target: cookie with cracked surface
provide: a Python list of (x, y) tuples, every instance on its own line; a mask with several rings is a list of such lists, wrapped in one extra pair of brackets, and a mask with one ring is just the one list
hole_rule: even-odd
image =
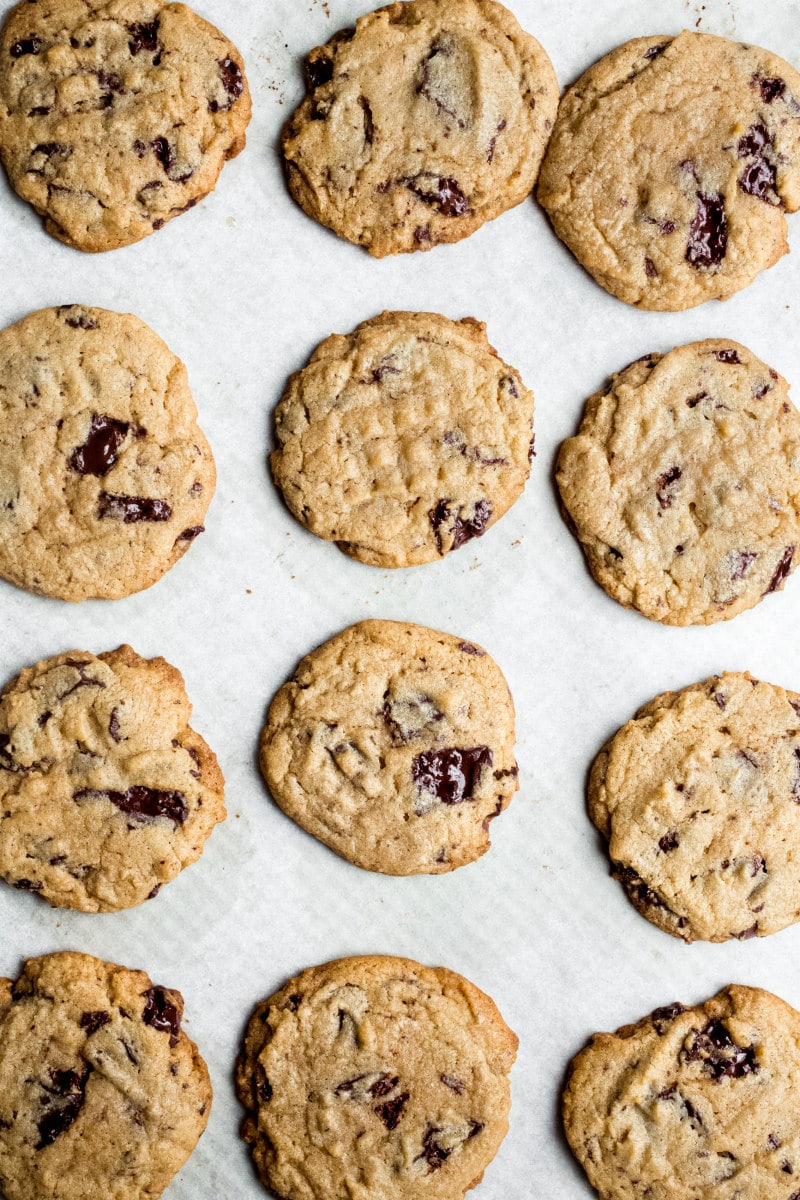
[(211, 449), (199, 428), (185, 366), (147, 325), (132, 315), (74, 305), (36, 311), (0, 333), (0, 577), (36, 593), (72, 601), (94, 598), (120, 598), (153, 585), (181, 556), (203, 530), (203, 520), (214, 491), (216, 476)]
[(152, 0), (56, 0), (36, 6), (25, 0), (10, 11), (0, 36), (0, 156), (13, 188), (43, 216), (48, 233), (83, 251), (105, 251), (136, 242), (195, 205), (214, 188), (225, 161), (242, 151), (252, 106), (240, 54), (222, 33), (183, 4)]
[(285, 1200), (350, 1200), (354, 1196), (380, 1195), (385, 1200), (460, 1200), (481, 1178), (507, 1132), (510, 1097), (508, 1076), (517, 1051), (517, 1038), (503, 1020), (493, 1001), (465, 978), (443, 968), (430, 969), (407, 959), (368, 956), (339, 960), (305, 970), (257, 1007), (248, 1026), (237, 1068), (238, 1095), (247, 1112), (242, 1131), (263, 1182)]
[(604, 745), (593, 766), (588, 789), (589, 816), (608, 842), (615, 873), (638, 910), (657, 926), (689, 942), (697, 938), (714, 942), (771, 934), (800, 919), (800, 893), (795, 860), (800, 834), (800, 695), (755, 679), (746, 673), (727, 673), (677, 691), (662, 694), (646, 705)]
[(678, 347), (664, 355), (652, 354), (631, 364), (588, 401), (578, 435), (563, 442), (555, 472), (565, 509), (584, 551), (592, 574), (611, 597), (649, 618), (672, 625), (707, 624), (731, 618), (780, 588), (795, 566), (800, 537), (800, 416), (789, 400), (787, 382), (744, 347), (726, 339), (713, 339)]
[(127, 646), (97, 656), (80, 650), (63, 653), (26, 669), (6, 686), (0, 698), (0, 876), (14, 887), (39, 894), (53, 905), (90, 912), (117, 911), (144, 902), (200, 857), (206, 839), (225, 816), (224, 783), (215, 755), (189, 724), (191, 707), (180, 672), (162, 658), (144, 659)]
[(602, 1200), (716, 1200), (724, 1196), (741, 1200), (795, 1200), (800, 1162), (800, 1121), (798, 1117), (798, 1077), (800, 1073), (800, 1014), (779, 998), (759, 988), (731, 985), (701, 1005), (687, 1009), (677, 1002), (656, 1010), (647, 1018), (609, 1034), (597, 1033), (573, 1061), (563, 1097), (563, 1121), (570, 1146)]
[(366, 869), (396, 875), (445, 873), (477, 859), (489, 849), (489, 823), (505, 809), (519, 785), (514, 752), (514, 705), (501, 670), (480, 646), (422, 626), (370, 619), (345, 629), (308, 655), (273, 700), (261, 739), (259, 765), (276, 803), (302, 827), (352, 863)]
[(207, 1123), (213, 1095), (207, 1069), (194, 1043), (180, 1029), (184, 1003), (179, 992), (154, 985), (146, 974), (78, 953), (64, 952), (27, 960), (18, 980), (0, 979), (0, 1188), (7, 1200), (91, 1200), (99, 1196), (125, 1200), (156, 1200), (190, 1156)]
[(601, 286), (623, 301), (647, 309), (670, 311), (690, 308), (712, 298), (725, 299), (746, 286), (788, 251), (785, 215), (800, 207), (800, 73), (770, 51), (710, 35), (685, 31), (676, 36), (639, 37), (619, 47), (591, 67), (563, 97), (540, 176), (538, 196), (560, 238)]
[(273, 476), (291, 512), (315, 535), (334, 542), (347, 554), (369, 565), (395, 568), (434, 561), (487, 531), (513, 504), (525, 488), (533, 451), (533, 393), (526, 389), (517, 371), (503, 362), (487, 341), (484, 325), (470, 318), (455, 322), (435, 313), (386, 312), (359, 325), (350, 335), (331, 335), (317, 348), (306, 367), (292, 375), (275, 412), (277, 446), (270, 459)]
[(282, 143), (290, 192), (306, 213), (347, 240), (366, 247), (374, 256), (431, 249), (436, 244), (460, 240), (524, 199), (533, 189), (557, 108), (559, 91), (552, 65), (541, 45), (521, 28), (512, 13), (494, 0), (408, 0), (369, 13), (308, 55), (306, 97), (286, 126)]

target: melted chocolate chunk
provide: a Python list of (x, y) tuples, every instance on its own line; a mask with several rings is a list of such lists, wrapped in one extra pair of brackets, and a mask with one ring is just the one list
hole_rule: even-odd
[(612, 867), (612, 875), (621, 882), (627, 894), (633, 903), (662, 909), (668, 912), (671, 911), (663, 899), (652, 889), (646, 883), (636, 871), (630, 868), (614, 863)]
[(166, 989), (155, 985), (142, 994), (146, 999), (145, 1005), (142, 1015), (143, 1022), (159, 1031), (168, 1033), (170, 1046), (175, 1047), (179, 1041), (180, 1023), (180, 1016), (177, 1009), (168, 998)]
[(657, 477), (656, 484), (656, 494), (660, 508), (664, 510), (670, 507), (674, 499), (674, 495), (670, 490), (675, 483), (681, 478), (682, 472), (681, 468), (677, 466), (673, 466)]
[(40, 1150), (51, 1144), (74, 1123), (84, 1103), (87, 1080), (93, 1068), (87, 1063), (81, 1072), (66, 1070), (54, 1070), (50, 1072), (50, 1084), (42, 1085), (44, 1092), (42, 1103), (45, 1110), (37, 1125), (39, 1141), (35, 1149)]
[(150, 144), (153, 151), (157, 159), (164, 169), (165, 173), (169, 174), (169, 170), (174, 165), (175, 159), (174, 151), (166, 137), (160, 136), (153, 140)]
[(444, 804), (455, 805), (471, 799), (483, 768), (492, 766), (493, 756), (492, 750), (485, 746), (479, 746), (474, 748), (434, 750), (425, 751), (414, 758), (412, 765), (413, 779), (419, 789), (434, 796)]
[(427, 1161), (429, 1174), (440, 1168), (456, 1147), (447, 1147), (440, 1145), (436, 1138), (446, 1131), (429, 1125), (423, 1139), (423, 1148), (422, 1152), (415, 1161), (422, 1159)]
[(160, 522), (169, 520), (172, 515), (171, 507), (165, 500), (152, 498), (135, 497), (101, 492), (99, 497), (97, 515), (99, 519), (122, 519), (124, 523), (151, 522)]
[(396, 356), (393, 354), (389, 354), (382, 357), (374, 368), (371, 369), (370, 376), (370, 380), (375, 383), (379, 383), (386, 375), (399, 375), (403, 373), (400, 368), (391, 365), (392, 361)]
[[(69, 327), (86, 330), (92, 330), (98, 328), (98, 322), (93, 318), (82, 312), (77, 313), (79, 314), (65, 317), (65, 322)], [(70, 311), (71, 306), (67, 306), (60, 311)]]
[(763, 77), (755, 75), (751, 81), (753, 86), (759, 86), (763, 102), (769, 105), (776, 99), (784, 95), (786, 88), (786, 84), (783, 79), (775, 77)]
[(742, 1047), (734, 1042), (728, 1030), (721, 1020), (716, 1020), (709, 1023), (704, 1030), (695, 1032), (689, 1048), (682, 1050), (681, 1055), (684, 1062), (700, 1062), (707, 1073), (718, 1083), (723, 1077), (740, 1078), (748, 1074), (757, 1072), (759, 1068), (754, 1046)]
[(756, 552), (743, 551), (735, 555), (732, 565), (731, 574), (732, 581), (744, 579), (749, 571), (751, 566), (758, 556)]
[(727, 220), (725, 212), (723, 196), (719, 193), (702, 193), (698, 191), (696, 212), (691, 224), (685, 259), (695, 268), (708, 268), (719, 265), (725, 257), (727, 246)]
[(105, 476), (117, 462), (120, 449), (128, 433), (130, 427), (128, 423), (115, 420), (108, 416), (94, 413), (92, 417), (88, 434), (84, 443), (72, 451), (69, 460), (69, 465), (72, 470), (83, 476), (90, 475), (101, 477)]
[(82, 687), (97, 687), (105, 690), (106, 684), (101, 681), (86, 675), (86, 670), (90, 664), (77, 660), (66, 660), (63, 665), (74, 667), (78, 672), (79, 676), (79, 680), (64, 692), (59, 695), (58, 700), (62, 701), (67, 697)]
[(651, 60), (661, 55), (666, 49), (669, 44), (670, 43), (667, 42), (650, 47), (645, 53), (643, 57), (646, 59)]
[(115, 743), (119, 743), (121, 739), (119, 735), (120, 726), (117, 716), (118, 708), (114, 707), (110, 715), (108, 728), (109, 734)]
[(326, 83), (332, 79), (334, 66), (332, 59), (326, 56), (321, 56), (306, 62), (306, 74), (309, 88), (313, 90)]
[(728, 364), (741, 364), (741, 361), (736, 350), (732, 348), (728, 348), (716, 352), (715, 356), (718, 361)]
[(18, 58), (27, 55), (38, 55), (44, 44), (42, 40), (34, 36), (26, 39), (22, 39), (13, 44), (10, 48), (10, 54), (12, 58)]
[(790, 573), (794, 554), (796, 547), (792, 545), (786, 548), (774, 571), (764, 595), (769, 594), (779, 589)]
[(81, 1028), (87, 1030), (88, 1037), (110, 1022), (111, 1018), (110, 1013), (104, 1010), (84, 1012), (81, 1016), (79, 1023)]
[(213, 113), (229, 110), (242, 94), (244, 85), (241, 69), (235, 61), (228, 57), (218, 62), (222, 83), (229, 98), (226, 103), (221, 104), (215, 100), (209, 102), (209, 110)]
[(176, 540), (176, 544), (179, 542), (185, 542), (189, 543), (205, 531), (205, 527), (202, 525), (188, 528), (181, 532)]
[(134, 57), (142, 51), (154, 53), (159, 49), (158, 33), (159, 21), (157, 17), (153, 22), (148, 24), (144, 23), (135, 24), (129, 27), (130, 34), (129, 47), (130, 52)]
[(776, 174), (775, 166), (765, 156), (765, 150), (773, 145), (773, 138), (764, 125), (756, 124), (750, 126), (749, 132), (738, 141), (738, 157), (752, 159), (739, 177), (739, 186), (744, 192), (763, 200), (768, 200), (775, 194)]
[[(490, 502), (482, 499), (475, 502), (472, 517), (465, 519), (461, 516), (462, 509), (458, 510), (450, 528), (452, 539), (451, 549), (455, 550), (474, 537), (479, 537), (484, 533), (492, 514), (492, 508)], [(449, 522), (453, 513), (449, 500), (441, 499), (433, 509), (429, 510), (428, 516), (435, 533), (440, 552), (442, 548), (440, 531), (441, 527)]]
[(686, 1010), (682, 1004), (676, 1002), (672, 1004), (658, 1008), (651, 1013), (651, 1020), (656, 1031), (659, 1036), (663, 1036), (667, 1028), (675, 1018)]
[(464, 1083), (456, 1077), (447, 1074), (443, 1074), (439, 1076), (441, 1081), (446, 1086), (459, 1095), (463, 1094), (464, 1088)]
[(169, 819), (176, 828), (184, 823), (188, 815), (188, 809), (184, 795), (179, 791), (160, 790), (142, 786), (131, 786), (125, 792), (85, 788), (73, 794), (75, 802), (107, 799), (122, 811), (131, 816), (135, 823), (146, 824), (161, 818)]
[(464, 642), (460, 642), (457, 647), (463, 652), (473, 656), (485, 656), (485, 652), (472, 644)]
[(679, 846), (679, 839), (678, 834), (674, 831), (670, 831), (659, 839), (658, 845), (661, 853), (668, 853), (675, 849)]
[(443, 216), (452, 217), (466, 214), (469, 210), (469, 201), (455, 179), (426, 172), (422, 172), (414, 176), (403, 178), (401, 182), (424, 202), (434, 206)]
[(400, 1122), (403, 1111), (410, 1097), (410, 1093), (405, 1092), (375, 1107), (374, 1111), (389, 1131), (394, 1130)]

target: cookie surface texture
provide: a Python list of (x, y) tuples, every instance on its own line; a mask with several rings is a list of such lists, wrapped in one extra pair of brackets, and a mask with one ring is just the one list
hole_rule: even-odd
[(213, 190), (225, 161), (242, 151), (251, 105), (241, 57), (233, 45), (215, 28), (183, 4), (151, 0), (56, 0), (44, 5), (24, 1), (10, 11), (0, 36), (0, 156), (13, 188), (43, 216), (48, 233), (83, 251), (106, 251), (138, 241), (188, 209)]
[(180, 673), (161, 658), (146, 660), (125, 646), (97, 656), (79, 650), (60, 654), (25, 670), (7, 685), (0, 698), (0, 876), (16, 888), (37, 893), (54, 905), (91, 912), (120, 910), (146, 901), (199, 857), (214, 825), (225, 818), (222, 775), (212, 750), (188, 725), (191, 708)]
[(335, 542), (345, 553), (371, 565), (394, 568), (433, 561), (484, 533), (520, 497), (531, 468), (534, 400), (515, 369), (503, 362), (486, 340), (485, 326), (469, 318), (456, 322), (435, 314), (388, 312), (361, 324), (349, 335), (332, 335), (317, 348), (306, 367), (292, 375), (275, 412), (277, 448), (271, 455), (272, 473), (292, 513), (315, 535)]
[(477, 858), (489, 849), (489, 823), (507, 806), (518, 786), (514, 747), (514, 706), (503, 674), (484, 649), (448, 634), (406, 623), (372, 620), (347, 628), (307, 656), (273, 700), (261, 739), (260, 766), (277, 804), (301, 826), (346, 859), (363, 868), (388, 874), (445, 873)]
[(659, 36), (638, 38), (617, 48), (590, 68), (564, 95), (540, 176), (538, 195), (561, 239), (600, 285), (617, 297), (641, 308), (672, 311), (689, 308), (712, 298), (725, 299), (747, 285), (788, 251), (786, 213), (800, 206), (800, 73), (772, 52), (711, 35), (684, 31), (674, 38)]
[(797, 1093), (800, 1070), (800, 1014), (782, 1000), (762, 989), (733, 985), (693, 1009), (675, 1003), (653, 1011), (652, 1015), (613, 1034), (598, 1033), (573, 1061), (563, 1098), (563, 1119), (570, 1146), (602, 1200), (792, 1200), (796, 1196), (800, 1144)]
[(524, 199), (533, 188), (556, 111), (559, 91), (552, 65), (540, 44), (522, 29), (510, 11), (494, 0), (408, 0), (369, 13), (307, 57), (307, 95), (283, 131), (283, 150), (291, 194), (309, 215), (349, 241), (366, 247), (375, 256), (429, 249), (438, 243), (458, 241)]
[(686, 940), (721, 941), (773, 933), (800, 919), (800, 885), (794, 863), (800, 838), (800, 695), (740, 673), (729, 673), (656, 698), (614, 735), (595, 760), (589, 783), (589, 816), (608, 841), (615, 874), (639, 911), (659, 927)]
[(0, 333), (0, 576), (33, 592), (72, 601), (94, 598), (120, 598), (152, 585), (179, 559), (203, 529), (203, 520), (214, 491), (216, 476), (211, 449), (197, 425), (197, 411), (189, 389), (186, 367), (154, 332), (135, 316), (79, 306), (36, 311)]
[(208, 1073), (195, 1045), (180, 1028), (184, 1002), (179, 993), (153, 984), (147, 975), (79, 953), (64, 952), (27, 960), (18, 980), (0, 979), (0, 1187), (6, 1200), (93, 1200), (99, 1196), (121, 1200), (156, 1200), (192, 1152), (207, 1123), (212, 1094)]
[(733, 617), (780, 588), (795, 566), (800, 536), (800, 415), (789, 400), (787, 382), (744, 347), (728, 340), (715, 339), (679, 347), (663, 356), (654, 353), (630, 365), (588, 401), (578, 435), (562, 443), (556, 474), (562, 500), (594, 576), (611, 597), (651, 619), (673, 625), (708, 624)]
[(247, 1112), (243, 1130), (262, 1181), (284, 1200), (350, 1200), (355, 1196), (380, 1196), (385, 1200), (460, 1200), (493, 1159), (507, 1130), (510, 1101), (508, 1075), (516, 1054), (517, 1038), (506, 1025), (492, 1000), (463, 977), (442, 968), (431, 969), (401, 958), (365, 957), (340, 960), (306, 970), (257, 1007), (247, 1030), (237, 1069), (238, 1094)]

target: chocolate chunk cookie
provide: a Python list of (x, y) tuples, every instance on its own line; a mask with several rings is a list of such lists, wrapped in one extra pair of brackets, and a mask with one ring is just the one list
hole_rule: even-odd
[(179, 559), (203, 529), (203, 519), (214, 492), (216, 475), (210, 447), (197, 425), (185, 367), (152, 330), (134, 316), (78, 306), (36, 311), (0, 333), (0, 576), (29, 591), (73, 601), (89, 598), (120, 598), (152, 585)]
[(508, 1076), (519, 1043), (490, 998), (463, 977), (442, 968), (431, 969), (409, 960), (386, 957), (360, 957), (340, 960), (306, 970), (257, 1007), (248, 1026), (237, 1070), (238, 1096), (248, 1112), (242, 1129), (263, 1183), (286, 1200), (351, 1200), (356, 1196), (379, 1196), (384, 1200), (458, 1200), (479, 1181), (507, 1132), (510, 1103)]
[(400, 567), (433, 561), (482, 534), (509, 509), (522, 492), (530, 470), (534, 400), (515, 370), (503, 362), (486, 340), (485, 326), (470, 318), (456, 322), (432, 313), (385, 312), (345, 336), (331, 335), (316, 349), (307, 366), (291, 377), (276, 411), (277, 448), (271, 455), (272, 472), (290, 510), (311, 531), (362, 562), (381, 567)]
[(564, 96), (540, 176), (538, 195), (559, 236), (600, 285), (622, 300), (645, 309), (682, 310), (714, 298), (725, 299), (745, 286), (788, 251), (785, 215), (800, 207), (800, 74), (772, 52), (710, 35), (683, 31), (679, 36), (645, 36), (624, 44), (592, 66)]
[(117, 650), (96, 656), (84, 651), (69, 651), (24, 670), (6, 686), (0, 698), (0, 876), (17, 888), (39, 894), (55, 906), (91, 912), (121, 910), (149, 899), (201, 855), (205, 840), (225, 816), (223, 778), (212, 750), (188, 725), (192, 709), (180, 673), (162, 658), (146, 660), (124, 645)]
[(194, 1043), (180, 1029), (184, 1001), (178, 992), (154, 985), (146, 974), (81, 954), (66, 952), (29, 959), (18, 980), (0, 979), (0, 1188), (7, 1200), (156, 1200), (189, 1157), (207, 1124), (212, 1095), (207, 1069)]
[(9, 12), (0, 39), (0, 155), (13, 188), (43, 216), (48, 233), (84, 251), (105, 251), (138, 241), (196, 204), (213, 189), (225, 161), (243, 150), (251, 105), (241, 57), (232, 43), (184, 4), (150, 0), (51, 0), (46, 4), (24, 0)]
[(727, 340), (709, 340), (679, 347), (663, 356), (654, 353), (630, 365), (588, 401), (578, 435), (563, 442), (557, 466), (557, 479), (563, 502), (595, 578), (611, 597), (651, 619), (673, 625), (708, 624), (733, 617), (780, 588), (797, 564), (796, 551), (800, 543), (800, 415), (788, 400), (788, 383), (741, 345)]
[(797, 1112), (800, 1071), (800, 1014), (779, 998), (761, 989), (731, 985), (703, 1004), (687, 1009), (677, 1002), (656, 1010), (648, 1017), (613, 1034), (597, 1033), (573, 1061), (563, 1098), (563, 1121), (570, 1146), (602, 1200), (754, 1200), (796, 1200), (800, 1193), (800, 1119)]
[(261, 739), (260, 766), (271, 792), (280, 807), (310, 833), (357, 866), (388, 874), (444, 873), (474, 860), (489, 849), (489, 823), (506, 808), (518, 786), (514, 748), (514, 707), (505, 679), (494, 661), (479, 646), (422, 626), (371, 619), (344, 630), (307, 656), (273, 700)]
[(662, 695), (646, 705), (604, 747), (594, 763), (589, 784), (590, 817), (608, 841), (615, 874), (638, 910), (660, 928), (686, 940), (720, 941), (770, 934), (800, 919), (800, 884), (795, 863), (800, 842), (800, 695), (735, 672)]
[(536, 40), (521, 29), (513, 14), (494, 0), (408, 0), (369, 13), (308, 55), (307, 96), (284, 129), (283, 148), (291, 194), (309, 215), (349, 241), (366, 247), (376, 257), (431, 248), (438, 243), (459, 241), (496, 216), (521, 202), (533, 188), (558, 104), (558, 84), (549, 58)]

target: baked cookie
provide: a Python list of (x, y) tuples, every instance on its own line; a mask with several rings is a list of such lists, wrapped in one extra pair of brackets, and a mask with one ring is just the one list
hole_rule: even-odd
[(13, 188), (43, 216), (48, 233), (83, 251), (105, 251), (136, 242), (197, 203), (213, 189), (225, 161), (242, 151), (252, 106), (240, 54), (221, 33), (183, 4), (154, 0), (53, 0), (43, 5), (24, 0), (9, 12), (0, 39), (0, 155)]
[(727, 673), (675, 692), (665, 693), (643, 707), (602, 749), (591, 770), (588, 799), (591, 819), (608, 841), (615, 874), (639, 912), (661, 928), (685, 940), (721, 941), (773, 933), (800, 919), (800, 884), (795, 863), (800, 836), (800, 695), (757, 680), (746, 673)]
[(533, 447), (533, 394), (525, 388), (517, 371), (503, 362), (487, 341), (484, 325), (470, 318), (455, 322), (433, 313), (384, 312), (345, 336), (331, 335), (317, 348), (306, 367), (292, 375), (276, 410), (277, 448), (270, 457), (274, 479), (292, 513), (315, 535), (335, 542), (344, 553), (371, 565), (391, 568), (430, 562), (482, 535), (519, 498), (529, 474)]
[(430, 969), (407, 959), (369, 956), (339, 960), (306, 970), (257, 1007), (249, 1023), (237, 1069), (238, 1094), (247, 1112), (242, 1131), (264, 1184), (285, 1200), (351, 1200), (355, 1197), (380, 1196), (382, 1200), (458, 1200), (479, 1181), (507, 1132), (510, 1098), (508, 1077), (519, 1043), (490, 998), (464, 978), (443, 968)]
[(18, 980), (0, 979), (0, 1188), (6, 1200), (156, 1200), (189, 1157), (208, 1122), (212, 1093), (207, 1069), (194, 1043), (180, 1029), (184, 1001), (178, 992), (153, 985), (148, 975), (83, 954), (67, 952), (28, 959)]
[(146, 660), (126, 646), (98, 656), (82, 651), (66, 652), (24, 670), (6, 686), (0, 698), (0, 876), (17, 888), (37, 893), (54, 905), (89, 912), (121, 910), (149, 899), (201, 855), (205, 839), (225, 816), (223, 778), (212, 750), (188, 725), (192, 709), (180, 673), (162, 658)]
[(780, 588), (797, 564), (795, 553), (800, 540), (800, 415), (789, 401), (787, 382), (737, 342), (711, 339), (642, 358), (614, 376), (606, 388), (589, 399), (578, 435), (563, 442), (555, 473), (567, 515), (583, 547), (592, 574), (611, 597), (651, 619), (672, 625), (709, 624), (733, 617)]
[(622, 300), (645, 309), (668, 311), (690, 308), (712, 298), (725, 299), (747, 285), (788, 251), (785, 215), (800, 207), (800, 74), (772, 52), (711, 35), (684, 31), (674, 38), (660, 35), (633, 39), (599, 60), (564, 95), (541, 172), (537, 194), (560, 238), (601, 286)]
[(563, 1098), (563, 1118), (568, 1142), (602, 1200), (759, 1200), (797, 1200), (800, 1195), (800, 1119), (798, 1115), (800, 1064), (800, 1014), (779, 998), (761, 989), (731, 985), (703, 1004), (687, 1009), (677, 1002), (656, 1010), (648, 1017), (613, 1034), (597, 1033), (572, 1063)]
[(489, 849), (489, 823), (506, 808), (518, 786), (514, 747), (514, 706), (505, 679), (491, 657), (479, 646), (419, 625), (370, 619), (345, 629), (308, 655), (273, 700), (261, 739), (260, 766), (277, 804), (301, 826), (347, 860), (363, 868), (393, 875), (444, 873), (477, 859)]
[(369, 13), (307, 56), (307, 96), (285, 127), (282, 143), (290, 191), (306, 213), (350, 242), (365, 246), (376, 257), (431, 248), (438, 243), (459, 241), (499, 214), (520, 203), (533, 188), (558, 105), (558, 84), (550, 61), (540, 44), (522, 29), (511, 12), (494, 0), (408, 0)]
[(150, 328), (134, 316), (79, 305), (36, 311), (0, 333), (0, 576), (33, 592), (72, 601), (94, 598), (120, 598), (151, 586), (181, 557), (198, 534), (215, 488), (216, 474), (210, 447), (198, 426), (185, 366)]

